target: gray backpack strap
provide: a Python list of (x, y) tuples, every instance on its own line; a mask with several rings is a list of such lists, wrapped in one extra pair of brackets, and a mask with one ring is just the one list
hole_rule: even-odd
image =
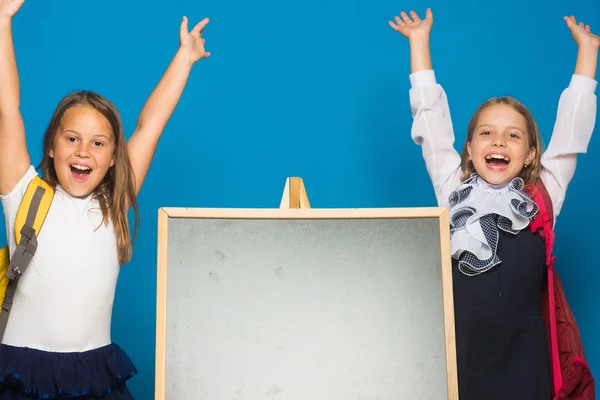
[(38, 211), (40, 204), (46, 189), (42, 187), (37, 187), (28, 210), (26, 221), (21, 230), (21, 237), (16, 249), (10, 260), (10, 263), (6, 275), (8, 282), (0, 316), (9, 312), (12, 305), (13, 299), (18, 281), (27, 268), (37, 248), (37, 239), (33, 227)]

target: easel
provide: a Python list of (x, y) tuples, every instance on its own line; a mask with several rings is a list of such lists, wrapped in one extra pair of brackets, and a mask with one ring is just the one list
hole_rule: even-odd
[[(176, 208), (160, 208), (158, 218), (157, 285), (155, 384), (155, 400), (165, 400), (169, 398), (167, 394), (168, 381), (167, 366), (170, 361), (175, 367), (183, 365), (178, 359), (179, 354), (172, 354), (173, 361), (166, 359), (169, 353), (167, 335), (171, 325), (168, 320), (167, 309), (169, 280), (168, 276), (169, 260), (169, 224), (175, 219), (199, 220), (204, 219), (241, 220), (266, 220), (273, 219), (282, 221), (297, 220), (328, 220), (339, 219), (343, 221), (368, 218), (372, 220), (381, 219), (437, 219), (439, 223), (441, 264), (441, 290), (443, 306), (443, 326), (445, 342), (446, 382), (448, 389), (448, 400), (458, 400), (454, 314), (454, 307), (452, 293), (452, 266), (450, 254), (449, 214), (447, 208), (408, 208), (404, 209), (390, 208), (357, 209), (311, 208), (303, 180), (298, 177), (287, 177), (279, 208), (257, 208), (253, 209), (237, 208), (233, 209), (180, 207)], [(175, 301), (181, 300), (192, 301), (187, 294), (174, 289), (170, 291)], [(171, 267), (176, 271), (182, 266), (173, 259)], [(303, 224), (304, 235), (311, 234)], [(173, 253), (176, 257), (179, 249), (175, 247)], [(244, 238), (239, 236), (236, 240), (243, 242)], [(179, 248), (180, 252), (185, 253), (186, 249)], [(246, 260), (242, 258), (237, 262), (242, 263)], [(193, 263), (187, 268), (196, 268)], [(190, 293), (197, 292), (191, 287)], [(177, 237), (170, 241), (176, 243)], [(181, 275), (185, 280), (190, 277)]]
[(286, 179), (286, 183), (284, 189), (280, 205), (280, 209), (305, 209), (310, 208), (310, 205), (303, 180), (298, 177), (291, 177)]

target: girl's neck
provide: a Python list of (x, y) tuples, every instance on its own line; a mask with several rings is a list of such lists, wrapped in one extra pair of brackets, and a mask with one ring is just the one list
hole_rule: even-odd
[(72, 195), (64, 189), (64, 187), (60, 185), (60, 183), (59, 182), (56, 186), (56, 190), (60, 192), (64, 195), (72, 199), (77, 200), (86, 200), (90, 199), (93, 195), (93, 192), (88, 194), (88, 195), (80, 197), (77, 197)]
[(488, 182), (480, 176), (479, 176), (477, 180), (480, 186), (481, 186), (486, 189), (496, 190), (500, 190), (506, 188), (511, 183), (509, 182), (508, 182), (500, 184), (492, 184)]

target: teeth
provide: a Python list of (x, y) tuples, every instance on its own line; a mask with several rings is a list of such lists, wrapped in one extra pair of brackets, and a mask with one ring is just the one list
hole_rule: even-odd
[(508, 162), (510, 161), (508, 157), (502, 155), (492, 154), (494, 155), (489, 155), (485, 158), (488, 160), (493, 159), (498, 159), (503, 160)]
[(90, 170), (90, 168), (85, 166), (77, 165), (72, 165), (72, 167), (79, 170), (83, 170), (85, 171)]

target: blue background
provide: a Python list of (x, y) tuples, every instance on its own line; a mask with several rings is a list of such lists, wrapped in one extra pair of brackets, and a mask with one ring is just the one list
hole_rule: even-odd
[[(600, 7), (596, 0), (551, 1), (453, 2), (434, 0), (429, 2), (306, 0), (301, 3), (282, 0), (128, 1), (28, 0), (14, 19), (14, 35), (22, 86), (22, 108), (33, 162), (40, 161), (42, 134), (59, 99), (74, 89), (91, 89), (101, 92), (119, 106), (128, 135), (134, 129), (138, 113), (177, 49), (179, 24), (183, 15), (189, 16), (191, 26), (206, 16), (212, 19), (204, 34), (212, 57), (195, 65), (182, 99), (164, 133), (139, 200), (142, 220), (141, 232), (132, 263), (123, 268), (116, 294), (112, 338), (126, 348), (140, 372), (129, 384), (136, 399), (153, 399), (154, 385), (157, 208), (164, 206), (219, 207), (278, 207), (286, 176), (304, 177), (312, 207), (404, 207), (436, 205), (419, 147), (410, 140), (411, 117), (408, 101), (409, 50), (407, 40), (388, 26), (387, 21), (403, 9), (416, 9), (422, 16), (426, 7), (432, 7), (435, 17), (432, 46), (434, 68), (450, 99), (458, 146), (462, 147), (468, 120), (478, 105), (488, 97), (509, 94), (523, 101), (534, 112), (547, 144), (554, 123), (558, 98), (573, 73), (577, 48), (561, 17), (574, 14), (600, 33)], [(571, 305), (578, 320), (592, 370), (600, 377), (600, 323), (597, 318), (600, 297), (594, 294), (600, 280), (600, 271), (596, 262), (598, 214), (595, 206), (598, 196), (597, 171), (600, 154), (599, 141), (593, 138), (588, 155), (581, 158), (557, 227), (557, 261)]]

